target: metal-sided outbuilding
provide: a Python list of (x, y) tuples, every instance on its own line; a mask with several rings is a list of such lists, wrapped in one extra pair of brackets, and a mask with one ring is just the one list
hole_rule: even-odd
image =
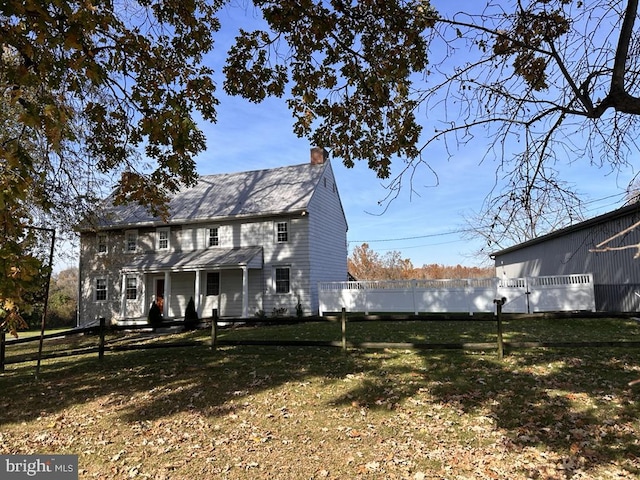
[(495, 262), (496, 274), (499, 278), (511, 278), (577, 274), (593, 274), (596, 310), (602, 312), (640, 312), (640, 203), (635, 203), (520, 244), (492, 253)]

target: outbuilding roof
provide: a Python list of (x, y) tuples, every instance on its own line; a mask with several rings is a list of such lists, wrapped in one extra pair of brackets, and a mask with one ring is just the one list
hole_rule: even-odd
[(609, 221), (635, 213), (640, 213), (640, 203), (634, 203), (578, 223), (552, 232), (530, 240), (504, 249), (490, 254), (490, 258), (503, 255), (562, 236), (584, 229), (593, 227)]
[(195, 186), (182, 189), (171, 196), (169, 203), (170, 219), (165, 223), (158, 217), (151, 215), (145, 207), (135, 204), (113, 206), (113, 195), (107, 198), (102, 208), (97, 212), (99, 217), (97, 228), (107, 228), (133, 226), (152, 226), (162, 224), (180, 224), (234, 217), (247, 217), (283, 214), (304, 211), (307, 207), (328, 163), (320, 164), (305, 163), (297, 165), (235, 173), (200, 176)]

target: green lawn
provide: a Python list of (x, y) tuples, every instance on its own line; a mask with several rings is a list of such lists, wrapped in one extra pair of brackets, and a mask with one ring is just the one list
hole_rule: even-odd
[[(627, 382), (640, 378), (640, 349), (630, 348), (518, 349), (500, 361), (494, 351), (379, 349), (255, 346), (208, 348), (209, 330), (160, 336), (137, 334), (109, 336), (112, 345), (130, 342), (197, 342), (197, 346), (110, 352), (100, 362), (96, 354), (44, 360), (39, 378), (34, 380), (34, 362), (8, 365), (0, 378), (0, 454), (66, 453), (79, 455), (80, 478), (253, 479), (259, 478), (376, 479), (584, 479), (637, 478), (640, 474), (639, 387), (629, 387)], [(495, 339), (495, 322), (348, 322), (349, 341), (480, 342)], [(620, 319), (505, 321), (505, 339), (551, 341), (636, 341), (639, 333), (635, 321)], [(227, 328), (220, 331), (220, 340), (282, 338), (339, 341), (340, 323), (314, 323), (284, 326)], [(96, 336), (85, 336), (76, 342), (95, 345)]]
[[(485, 320), (457, 320), (389, 321), (368, 320), (353, 322), (347, 321), (347, 340), (354, 343), (373, 342), (460, 343), (496, 342), (497, 326), (495, 321)], [(567, 342), (629, 341), (640, 341), (640, 322), (627, 318), (526, 318), (510, 319), (506, 315), (503, 324), (503, 336), (505, 341), (520, 342), (526, 341)], [(303, 329), (298, 325), (271, 326), (267, 328), (248, 327), (224, 329), (219, 332), (219, 339), (310, 340), (339, 341), (341, 337), (341, 323), (337, 321), (304, 324)]]

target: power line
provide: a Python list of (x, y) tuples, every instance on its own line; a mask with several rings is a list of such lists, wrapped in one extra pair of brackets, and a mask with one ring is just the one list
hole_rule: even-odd
[(371, 243), (384, 242), (399, 241), (419, 239), (437, 237), (458, 234), (472, 231), (469, 229), (460, 229), (460, 230), (431, 234), (416, 236), (397, 238), (382, 239), (364, 240), (349, 240), (349, 243)]
[[(418, 248), (430, 247), (444, 245), (450, 245), (456, 243), (460, 243), (466, 240), (461, 239), (457, 239), (459, 240), (454, 240), (434, 243), (415, 245), (401, 247), (402, 251), (407, 250)], [(396, 249), (391, 248), (387, 249), (383, 249), (378, 251), (383, 252), (393, 251)]]
[[(408, 237), (380, 239), (362, 240), (349, 240), (348, 243), (379, 243), (386, 242), (403, 241), (428, 238), (438, 237), (466, 233), (470, 233), (474, 231), (473, 229), (458, 229), (445, 232)], [(589, 205), (623, 196), (625, 195), (625, 192), (619, 193), (583, 202), (585, 205)], [(603, 208), (602, 206), (595, 206), (592, 208), (586, 208), (587, 211), (599, 210)], [(616, 205), (618, 202), (613, 202), (606, 205), (606, 207)], [(417, 248), (415, 247), (404, 247), (407, 248)], [(445, 242), (449, 244), (454, 242)]]

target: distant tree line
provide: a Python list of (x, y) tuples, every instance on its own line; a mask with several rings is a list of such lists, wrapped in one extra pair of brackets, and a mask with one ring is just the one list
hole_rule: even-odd
[[(72, 327), (76, 326), (76, 316), (78, 301), (78, 268), (69, 268), (53, 274), (52, 273), (49, 288), (49, 299), (47, 307), (47, 311), (46, 324), (47, 328)], [(41, 327), (42, 317), (42, 313), (44, 310), (44, 293), (45, 289), (43, 284), (41, 293), (34, 296), (34, 308), (30, 314), (24, 315), (24, 319), (27, 325), (31, 329), (35, 329)], [(47, 282), (43, 278), (43, 283)]]
[(361, 245), (355, 247), (348, 259), (348, 271), (356, 280), (391, 280), (414, 279), (447, 279), (470, 278), (485, 278), (495, 276), (495, 269), (491, 267), (470, 267), (458, 265), (452, 266), (437, 264), (426, 264), (421, 267), (414, 267), (410, 259), (402, 257), (399, 251), (391, 251), (382, 255), (372, 250), (366, 242)]

